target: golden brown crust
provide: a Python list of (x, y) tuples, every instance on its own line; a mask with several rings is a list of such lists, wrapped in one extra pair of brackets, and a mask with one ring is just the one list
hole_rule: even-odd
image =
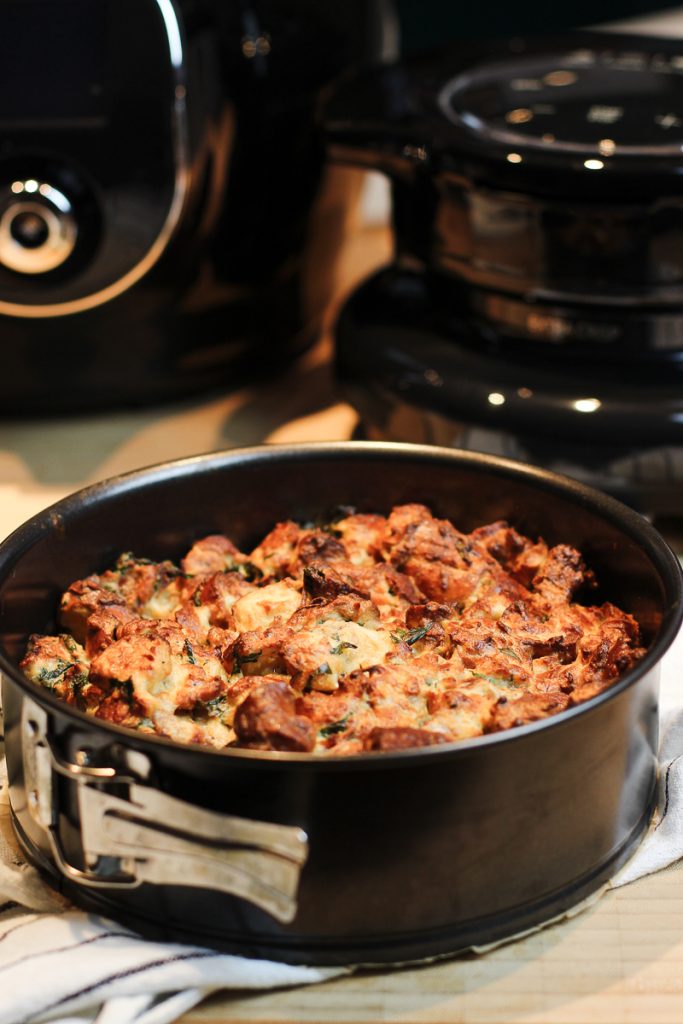
[(411, 727), (374, 727), (367, 735), (364, 741), (364, 749), (370, 751), (406, 749), (430, 746), (447, 742), (446, 736), (436, 731)]
[(311, 721), (296, 713), (296, 701), (291, 689), (286, 682), (279, 680), (270, 680), (266, 677), (258, 686), (254, 687), (246, 698), (239, 704), (235, 717), (235, 731), (242, 746), (257, 749), (311, 752), (315, 745), (315, 733)]
[(427, 746), (483, 735), (545, 718), (597, 694), (620, 678), (643, 655), (636, 620), (610, 603), (595, 606), (579, 603), (596, 585), (577, 550), (524, 536), (503, 520), (464, 534), (420, 504), (392, 508), (388, 517), (348, 511), (324, 528), (281, 522), (247, 555), (225, 537), (213, 534), (196, 542), (181, 562), (181, 568), (123, 555), (112, 570), (74, 582), (63, 596), (59, 621), (69, 634), (31, 638), (22, 667), (27, 676), (92, 715), (184, 742), (337, 755)]
[(201, 576), (234, 570), (248, 563), (248, 557), (239, 551), (231, 541), (225, 535), (209, 535), (196, 542), (181, 561), (181, 568), (184, 573), (191, 576)]

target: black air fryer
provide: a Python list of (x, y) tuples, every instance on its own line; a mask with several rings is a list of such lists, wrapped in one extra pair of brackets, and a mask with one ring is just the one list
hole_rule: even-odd
[[(0, 0), (0, 407), (4, 413), (38, 412), (151, 401), (239, 380), (245, 372), (272, 367), (313, 340), (316, 326), (306, 259), (321, 178), (322, 156), (313, 125), (319, 89), (344, 68), (379, 56), (382, 39), (381, 2), (350, 1), (341, 10), (305, 0)], [(322, 246), (328, 259), (334, 252), (334, 230)]]
[(336, 92), (325, 112), (331, 157), (382, 170), (392, 178), (396, 260), (353, 294), (338, 320), (338, 370), (368, 437), (428, 441), (506, 455), (561, 471), (606, 489), (650, 514), (683, 514), (683, 43), (595, 32), (548, 40), (516, 40), (475, 51), (454, 51), (355, 77)]

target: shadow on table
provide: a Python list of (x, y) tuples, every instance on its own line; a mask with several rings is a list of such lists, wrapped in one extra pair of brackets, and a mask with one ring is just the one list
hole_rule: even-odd
[(307, 365), (310, 359), (304, 356), (300, 362), (284, 370), (277, 379), (262, 380), (259, 385), (238, 391), (221, 393), (158, 407), (61, 418), (4, 422), (0, 431), (0, 482), (72, 489), (105, 477), (154, 463), (228, 447), (259, 444), (285, 423), (317, 413), (341, 400), (328, 361)]

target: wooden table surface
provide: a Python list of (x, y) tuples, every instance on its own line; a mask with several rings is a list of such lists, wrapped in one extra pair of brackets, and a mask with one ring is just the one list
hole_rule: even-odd
[(481, 956), (469, 955), (429, 966), (376, 973), (361, 973), (310, 987), (269, 993), (214, 996), (181, 1019), (184, 1024), (219, 1024), (302, 1022), (360, 1024), (424, 1022), (428, 1024), (680, 1024), (683, 1019), (683, 867), (677, 866), (603, 895), (597, 903), (577, 916)]
[[(470, 955), (420, 968), (355, 974), (311, 987), (260, 994), (244, 993), (216, 995), (183, 1017), (183, 1024), (304, 1021), (337, 1022), (414, 1022), (458, 1024), (683, 1024), (683, 869), (678, 866), (604, 895), (589, 909), (568, 920), (481, 956)], [(335, 390), (329, 365), (331, 324), (339, 302), (354, 284), (389, 256), (389, 241), (384, 230), (357, 230), (352, 222), (336, 272), (336, 298), (329, 310), (327, 331), (320, 344), (279, 380), (221, 396), (152, 409), (46, 421), (5, 422), (0, 429), (0, 537), (48, 503), (87, 483), (157, 461), (241, 444), (350, 437), (356, 416)]]

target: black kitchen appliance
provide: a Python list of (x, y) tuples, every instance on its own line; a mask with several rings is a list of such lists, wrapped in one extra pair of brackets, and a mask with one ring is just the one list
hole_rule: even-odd
[[(314, 337), (325, 284), (310, 282), (309, 252), (321, 187), (322, 151), (313, 126), (318, 90), (345, 67), (381, 56), (384, 2), (351, 1), (340, 9), (301, 0), (0, 0), (0, 406), (4, 413), (38, 412), (153, 400), (238, 380), (244, 371), (268, 368), (305, 346)], [(335, 207), (327, 210), (327, 238), (316, 243), (318, 265), (333, 256)]]
[(610, 491), (650, 514), (683, 514), (683, 42), (586, 31), (554, 39), (516, 39), (492, 45), (457, 49), (357, 76), (338, 89), (325, 110), (330, 156), (384, 171), (392, 179), (395, 261), (355, 292), (342, 312), (337, 330), (339, 374), (370, 438), (431, 441), (505, 455), (562, 471)]

